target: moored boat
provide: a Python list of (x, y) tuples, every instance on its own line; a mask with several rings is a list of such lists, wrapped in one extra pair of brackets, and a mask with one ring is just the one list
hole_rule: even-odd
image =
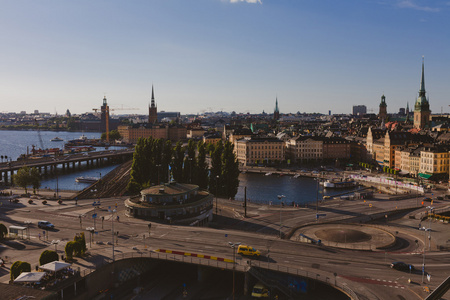
[(271, 174), (273, 173), (269, 172), (264, 175), (267, 176), (273, 175)]
[(75, 181), (79, 183), (94, 183), (98, 181), (99, 179), (100, 178), (92, 177), (86, 177), (80, 176), (82, 177), (76, 177)]
[(358, 184), (355, 181), (351, 180), (346, 180), (336, 179), (337, 178), (328, 180), (320, 183), (322, 184), (324, 188), (337, 188), (335, 189), (344, 188), (349, 188), (354, 187)]
[(49, 141), (56, 142), (64, 141), (64, 140), (58, 137), (56, 137), (52, 139)]

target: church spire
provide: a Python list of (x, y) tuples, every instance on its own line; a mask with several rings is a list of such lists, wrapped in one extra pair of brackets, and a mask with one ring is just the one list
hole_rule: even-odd
[(154, 88), (152, 84), (152, 90), (151, 103), (151, 107), (155, 107), (155, 103), (154, 92)]
[(425, 87), (424, 70), (424, 56), (422, 56), (422, 70), (421, 81), (419, 93), (419, 97), (425, 97)]
[(274, 113), (274, 120), (279, 120), (279, 114), (278, 101), (276, 96), (276, 103)]

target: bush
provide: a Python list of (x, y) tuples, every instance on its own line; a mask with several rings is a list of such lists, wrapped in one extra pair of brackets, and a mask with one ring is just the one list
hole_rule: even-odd
[(73, 258), (74, 250), (76, 241), (70, 241), (66, 244), (65, 249), (65, 253), (68, 260), (72, 260)]
[(39, 259), (39, 265), (43, 265), (49, 263), (53, 261), (58, 261), (59, 259), (59, 255), (54, 251), (50, 250), (47, 250), (43, 251)]
[(8, 232), (8, 231), (5, 225), (1, 223), (0, 224), (0, 239), (4, 239), (6, 236)]
[(11, 267), (10, 272), (10, 278), (12, 281), (18, 277), (22, 272), (31, 272), (31, 265), (27, 262), (19, 261), (15, 261)]
[(87, 250), (86, 245), (85, 237), (84, 232), (81, 233), (76, 235), (74, 239), (75, 244), (74, 245), (74, 254), (79, 257), (85, 254), (86, 250)]

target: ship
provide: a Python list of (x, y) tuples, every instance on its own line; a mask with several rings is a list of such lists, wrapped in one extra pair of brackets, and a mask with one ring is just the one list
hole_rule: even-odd
[(355, 181), (351, 180), (344, 180), (337, 178), (334, 178), (320, 183), (322, 184), (324, 188), (334, 188), (338, 189), (345, 188), (351, 188), (357, 186), (357, 184)]
[(98, 181), (99, 179), (100, 178), (92, 177), (86, 177), (82, 176), (80, 177), (76, 177), (75, 181), (78, 183), (94, 183)]
[(49, 141), (56, 142), (64, 141), (64, 140), (58, 137), (56, 137), (52, 139)]

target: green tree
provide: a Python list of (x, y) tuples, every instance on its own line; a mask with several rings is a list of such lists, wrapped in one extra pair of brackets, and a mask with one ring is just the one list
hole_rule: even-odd
[(17, 261), (13, 263), (10, 270), (10, 278), (12, 281), (16, 279), (22, 272), (31, 272), (31, 265), (27, 262), (19, 261)]
[(163, 182), (168, 182), (169, 180), (169, 169), (172, 159), (173, 153), (173, 149), (174, 149), (171, 141), (167, 139), (164, 143), (161, 162), (162, 166), (161, 165), (161, 170), (160, 181)]
[(174, 157), (172, 161), (172, 172), (174, 180), (178, 182), (182, 182), (183, 178), (183, 171), (184, 151), (185, 153), (184, 148), (180, 140), (176, 145), (174, 149), (173, 154)]
[(86, 245), (85, 237), (84, 232), (80, 232), (82, 233), (77, 234), (74, 239), (74, 246), (73, 248), (75, 256), (77, 256), (79, 257), (85, 254), (86, 250), (87, 250)]
[(210, 187), (209, 185), (209, 190), (214, 192), (214, 194), (221, 195), (222, 193), (222, 182), (223, 178), (221, 178), (222, 172), (222, 161), (223, 145), (222, 141), (219, 141), (214, 147), (214, 149), (211, 154), (211, 165), (209, 181)]
[(13, 174), (13, 181), (20, 187), (24, 188), (26, 194), (27, 192), (27, 186), (31, 184), (30, 168), (26, 166), (21, 168), (20, 168), (14, 176)]
[(133, 155), (133, 160), (131, 169), (130, 174), (130, 181), (127, 188), (130, 193), (137, 193), (141, 190), (142, 186), (148, 182), (150, 178), (149, 177), (149, 160), (146, 152), (148, 152), (148, 139), (139, 138), (137, 142), (135, 147), (135, 151)]
[(3, 223), (0, 223), (0, 240), (5, 238), (7, 234), (8, 233), (7, 228)]
[[(120, 134), (118, 130), (111, 130), (109, 133), (109, 139), (112, 140), (117, 140), (121, 139), (122, 136)], [(102, 133), (101, 135), (101, 139), (104, 140), (106, 140), (106, 133)]]
[(58, 261), (59, 259), (59, 255), (54, 251), (50, 250), (46, 250), (42, 252), (39, 259), (39, 265), (44, 265), (53, 261)]
[(239, 184), (239, 164), (236, 158), (236, 156), (233, 150), (235, 146), (231, 142), (227, 141), (225, 144), (224, 149), (222, 155), (222, 173), (221, 180), (223, 188), (222, 194), (228, 198), (234, 198), (238, 190)]
[(38, 169), (35, 167), (33, 167), (30, 171), (30, 185), (32, 185), (33, 189), (33, 194), (36, 194), (36, 190), (40, 188), (41, 184), (41, 176)]
[(194, 179), (196, 176), (196, 158), (195, 160), (196, 145), (195, 143), (191, 138), (188, 142), (188, 144), (186, 149), (187, 155), (184, 160), (183, 177), (183, 182), (188, 183), (193, 183), (197, 181)]
[(74, 250), (76, 242), (74, 241), (70, 241), (66, 244), (65, 249), (65, 253), (68, 260), (72, 260), (73, 258)]
[(208, 187), (208, 166), (206, 162), (206, 146), (203, 141), (199, 141), (197, 145), (197, 149), (198, 153), (197, 160), (196, 181), (195, 183), (202, 189), (207, 189)]

